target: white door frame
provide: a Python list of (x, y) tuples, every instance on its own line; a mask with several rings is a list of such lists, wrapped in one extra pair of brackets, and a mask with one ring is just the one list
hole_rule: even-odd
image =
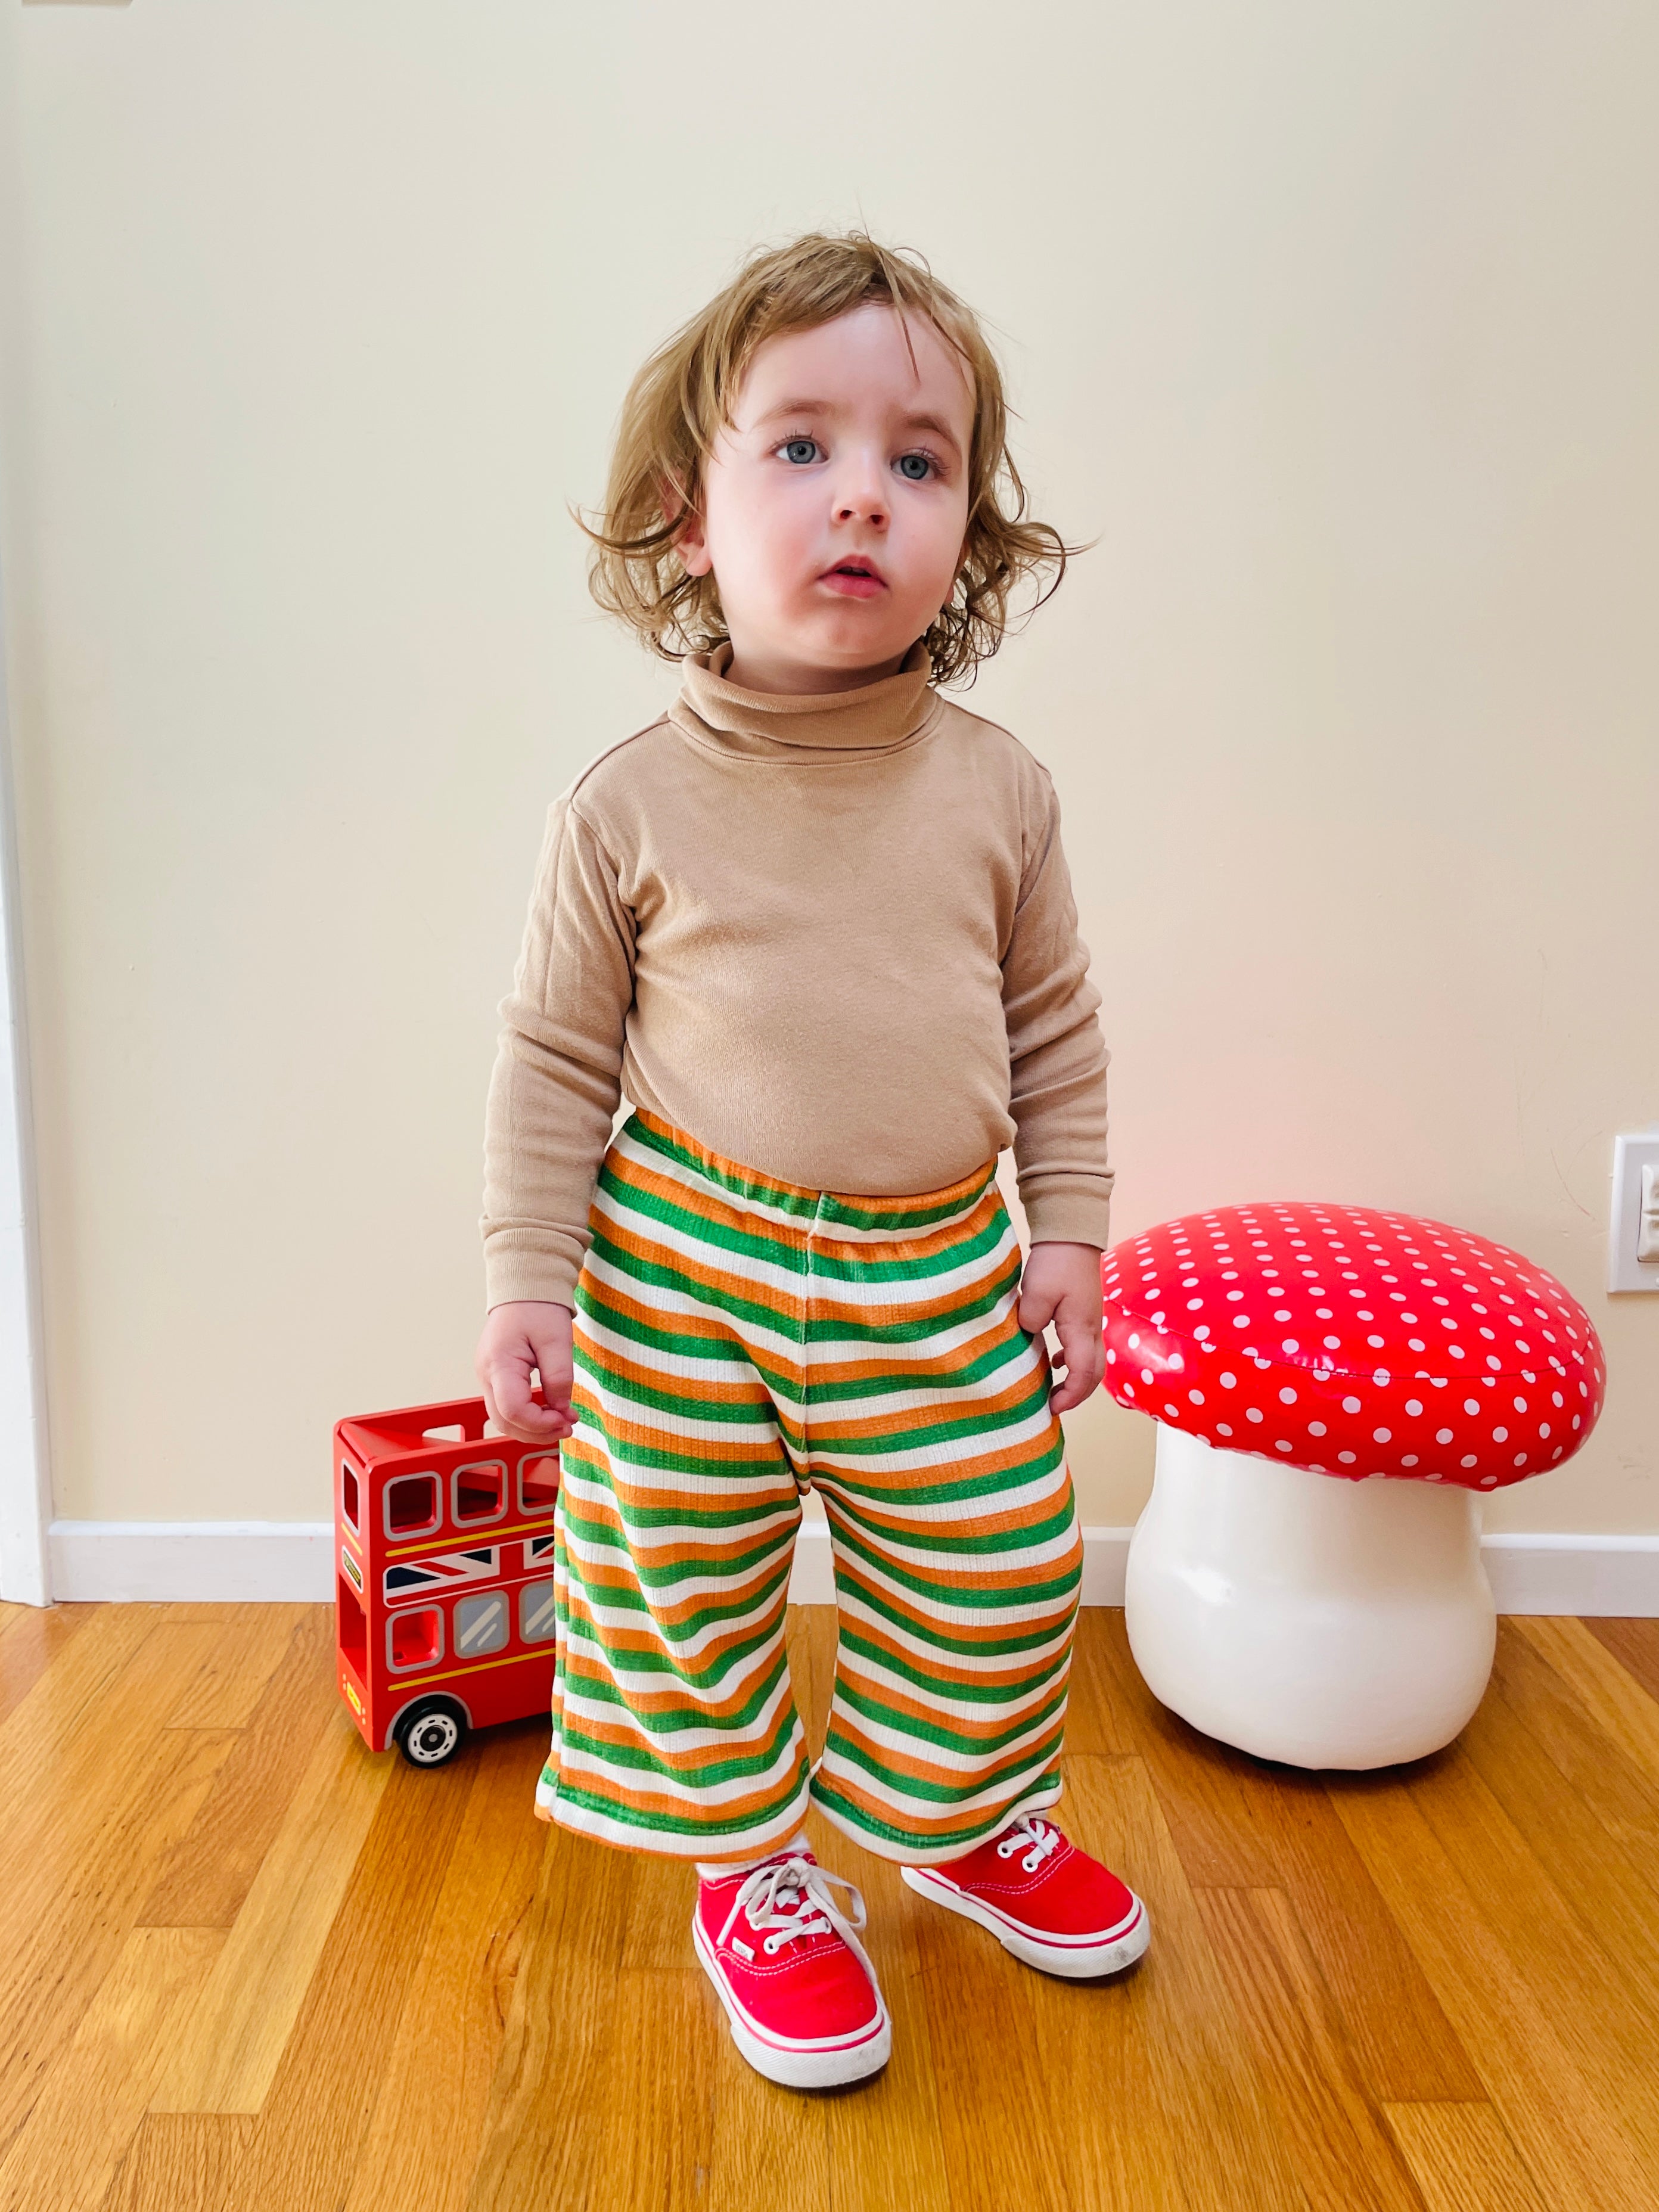
[(0, 592), (0, 1599), (42, 1606), (52, 1602), (48, 1541), (52, 1495), (43, 1365), (33, 1140), (10, 740), (5, 672), (3, 594)]

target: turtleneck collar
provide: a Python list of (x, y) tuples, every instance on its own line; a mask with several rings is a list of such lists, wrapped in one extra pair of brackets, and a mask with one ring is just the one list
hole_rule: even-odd
[(857, 689), (827, 694), (793, 695), (752, 692), (732, 685), (724, 677), (733, 651), (729, 640), (706, 653), (688, 656), (682, 663), (683, 689), (669, 714), (688, 736), (723, 750), (786, 758), (819, 750), (845, 756), (890, 750), (921, 733), (941, 703), (929, 687), (933, 664), (923, 641), (915, 643), (896, 674)]

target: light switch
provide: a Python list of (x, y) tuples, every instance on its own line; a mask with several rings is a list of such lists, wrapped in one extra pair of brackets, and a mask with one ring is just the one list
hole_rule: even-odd
[(1659, 1165), (1645, 1162), (1641, 1167), (1639, 1212), (1636, 1257), (1639, 1263), (1659, 1263)]
[(1608, 1289), (1613, 1291), (1659, 1291), (1659, 1127), (1650, 1131), (1618, 1135), (1615, 1143), (1609, 1243)]

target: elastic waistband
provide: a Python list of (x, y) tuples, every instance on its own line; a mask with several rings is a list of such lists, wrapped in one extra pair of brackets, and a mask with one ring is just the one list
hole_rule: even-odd
[(817, 1190), (784, 1181), (718, 1154), (694, 1137), (637, 1107), (619, 1132), (643, 1150), (657, 1155), (666, 1170), (699, 1176), (734, 1201), (793, 1218), (895, 1236), (916, 1236), (968, 1212), (994, 1183), (997, 1163), (994, 1157), (968, 1176), (934, 1191), (899, 1195), (863, 1194)]

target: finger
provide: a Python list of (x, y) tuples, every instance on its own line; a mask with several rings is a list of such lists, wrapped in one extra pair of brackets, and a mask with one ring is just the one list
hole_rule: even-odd
[(1097, 1385), (1103, 1369), (1103, 1348), (1097, 1334), (1074, 1310), (1064, 1303), (1056, 1323), (1066, 1372), (1065, 1379), (1050, 1396), (1051, 1409), (1058, 1413), (1068, 1410), (1081, 1403)]
[(555, 1409), (539, 1407), (531, 1395), (529, 1360), (521, 1357), (500, 1358), (493, 1370), (495, 1398), (500, 1409), (497, 1418), (509, 1431), (529, 1442), (547, 1441), (556, 1429), (562, 1432), (570, 1425), (565, 1416)]
[(1023, 1288), (1018, 1304), (1018, 1316), (1020, 1328), (1029, 1334), (1037, 1336), (1054, 1317), (1060, 1303), (1059, 1294), (1037, 1288)]
[(568, 1415), (570, 1397), (574, 1384), (574, 1365), (568, 1353), (562, 1353), (559, 1347), (550, 1346), (537, 1348), (537, 1370), (540, 1380), (544, 1404), (551, 1407), (556, 1404)]

